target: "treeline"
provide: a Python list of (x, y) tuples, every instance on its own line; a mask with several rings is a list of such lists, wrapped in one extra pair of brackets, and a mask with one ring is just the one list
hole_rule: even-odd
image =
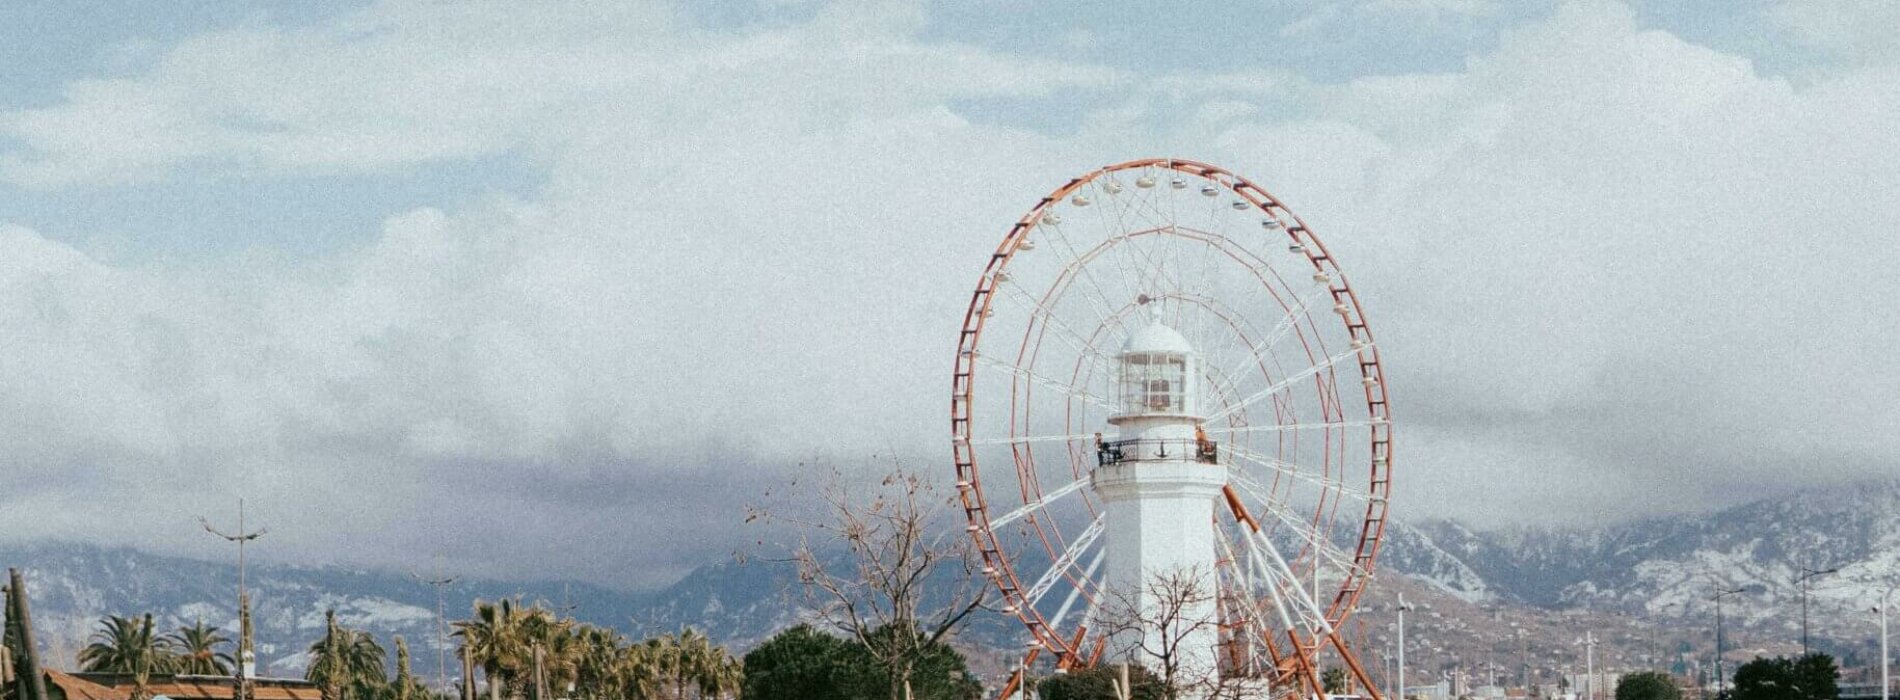
[[(740, 661), (693, 629), (632, 641), (617, 632), (557, 615), (543, 604), (523, 606), (518, 600), (476, 603), (472, 619), (453, 623), (462, 650), (487, 681), (480, 695), (491, 700), (570, 698), (574, 700), (708, 700), (738, 697), (743, 676)], [(135, 696), (149, 677), (179, 674), (230, 676), (235, 670), (235, 640), (203, 622), (168, 633), (156, 632), (151, 614), (134, 617), (106, 616), (78, 657), (81, 671), (131, 675), (135, 680)], [(370, 632), (345, 626), (329, 610), (324, 635), (308, 647), (305, 679), (318, 686), (327, 700), (443, 700), (452, 696), (430, 688), (412, 672), (408, 644), (399, 636), (394, 637), (396, 669), (387, 669), (388, 649)]]
[[(616, 631), (561, 616), (543, 604), (524, 605), (514, 599), (494, 602), (477, 601), (470, 619), (453, 622), (459, 649), (487, 682), (476, 687), (481, 700), (555, 699), (602, 700), (866, 700), (888, 698), (893, 685), (888, 665), (880, 661), (875, 648), (904, 642), (897, 628), (879, 629), (868, 644), (803, 625), (782, 631), (739, 660), (694, 629), (632, 641)], [(142, 689), (146, 678), (177, 674), (229, 676), (235, 671), (235, 640), (217, 628), (199, 623), (167, 632), (157, 632), (151, 614), (134, 617), (106, 616), (79, 657), (81, 671), (132, 675)], [(324, 635), (308, 646), (305, 679), (317, 685), (327, 700), (450, 700), (459, 689), (433, 689), (412, 672), (408, 644), (399, 636), (393, 637), (395, 669), (388, 669), (389, 650), (370, 632), (345, 626), (329, 611)], [(913, 700), (977, 700), (983, 691), (961, 654), (944, 644), (925, 644), (910, 673)]]

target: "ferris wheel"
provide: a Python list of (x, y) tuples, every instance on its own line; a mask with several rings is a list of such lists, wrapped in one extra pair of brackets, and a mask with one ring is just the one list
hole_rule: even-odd
[[(1392, 431), (1383, 366), (1360, 301), (1331, 253), (1284, 203), (1253, 182), (1209, 164), (1154, 158), (1111, 165), (1070, 181), (1041, 199), (1008, 232), (982, 272), (959, 335), (951, 405), (952, 443), (967, 528), (1004, 610), (1027, 629), (1024, 668), (1039, 662), (1067, 670), (1131, 657), (1106, 618), (1117, 588), (1166, 562), (1207, 563), (1208, 662), (1217, 678), (1249, 680), (1278, 694), (1320, 695), (1316, 664), (1325, 652), (1339, 655), (1368, 696), (1378, 696), (1340, 632), (1370, 580), (1384, 529), (1391, 485)], [(1163, 495), (1130, 497), (1128, 482), (1173, 479), (1142, 492)]]

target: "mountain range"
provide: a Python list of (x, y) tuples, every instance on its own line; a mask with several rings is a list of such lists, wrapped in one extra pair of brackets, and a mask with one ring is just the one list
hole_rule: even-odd
[[(1605, 667), (1671, 663), (1697, 668), (1710, 657), (1713, 587), (1748, 589), (1724, 600), (1734, 654), (1787, 653), (1799, 639), (1800, 572), (1839, 569), (1813, 580), (1809, 615), (1815, 646), (1838, 652), (1849, 665), (1869, 656), (1873, 621), (1867, 610), (1887, 587), (1900, 582), (1900, 481), (1807, 491), (1700, 515), (1648, 519), (1595, 528), (1476, 530), (1451, 521), (1392, 524), (1380, 561), (1380, 572), (1347, 636), (1359, 636), (1368, 656), (1385, 656), (1393, 642), (1396, 593), (1416, 604), (1406, 646), (1416, 668), (1559, 668), (1581, 653), (1575, 642), (1590, 630), (1603, 642), (1597, 654)], [(48, 664), (67, 667), (102, 615), (153, 612), (163, 627), (200, 621), (234, 629), (235, 568), (231, 565), (86, 544), (45, 542), (0, 546), (0, 564), (24, 568)], [(660, 590), (631, 592), (560, 580), (517, 582), (463, 578), (441, 588), (447, 618), (465, 617), (473, 600), (512, 596), (548, 602), (579, 619), (639, 635), (691, 625), (740, 650), (810, 615), (784, 563), (729, 559), (704, 566)], [(406, 572), (356, 570), (339, 566), (253, 565), (247, 574), (256, 609), (259, 661), (269, 675), (302, 675), (305, 647), (323, 632), (324, 611), (333, 607), (344, 624), (409, 639), (421, 674), (434, 675), (438, 634), (436, 591)], [(962, 634), (965, 646), (999, 663), (1017, 646), (1014, 622), (989, 617)]]

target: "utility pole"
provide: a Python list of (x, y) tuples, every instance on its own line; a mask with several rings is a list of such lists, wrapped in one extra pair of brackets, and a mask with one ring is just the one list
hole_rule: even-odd
[(1729, 595), (1745, 592), (1748, 587), (1740, 587), (1732, 589), (1726, 589), (1718, 587), (1713, 597), (1715, 604), (1717, 626), (1716, 631), (1715, 669), (1718, 687), (1717, 700), (1725, 700), (1725, 676), (1722, 665), (1724, 649), (1723, 618), (1721, 603), (1722, 599)]
[(233, 700), (251, 700), (251, 680), (255, 675), (255, 658), (252, 645), (252, 630), (246, 581), (246, 567), (245, 548), (247, 543), (257, 539), (268, 531), (264, 527), (247, 533), (245, 523), (244, 499), (240, 498), (237, 529), (230, 534), (215, 528), (203, 515), (199, 518), (204, 530), (237, 545), (238, 553), (238, 591), (240, 638), (239, 643), (239, 657), (235, 675), (236, 686)]
[(1880, 605), (1874, 609), (1880, 616), (1881, 644), (1881, 694), (1882, 700), (1890, 700), (1890, 690), (1891, 686), (1888, 618), (1891, 602), (1891, 597), (1896, 586), (1890, 586), (1887, 591), (1883, 594)]
[(1823, 575), (1837, 572), (1839, 568), (1832, 568), (1825, 570), (1815, 570), (1804, 567), (1800, 576), (1797, 580), (1801, 587), (1802, 611), (1802, 657), (1809, 656), (1808, 604), (1810, 581), (1814, 578)]
[(434, 578), (424, 578), (416, 572), (411, 572), (412, 578), (433, 588), (436, 596), (438, 620), (438, 689), (446, 690), (446, 655), (447, 639), (444, 588), (458, 579), (454, 576), (442, 576), (438, 565)]
[(1586, 635), (1581, 643), (1585, 647), (1586, 653), (1585, 696), (1586, 700), (1596, 700), (1597, 690), (1597, 684), (1594, 672), (1594, 650), (1597, 643), (1593, 631), (1586, 631)]
[(1530, 671), (1528, 660), (1528, 645), (1524, 629), (1520, 627), (1515, 629), (1520, 647), (1520, 670), (1521, 682), (1528, 696), (1531, 688)]
[[(1660, 654), (1657, 642), (1657, 630), (1661, 625), (1653, 621), (1649, 627), (1650, 663), (1655, 664), (1658, 669), (1664, 668), (1663, 658)], [(1678, 604), (1672, 602), (1666, 604), (1661, 607), (1658, 614), (1661, 615)]]
[(1398, 599), (1398, 625), (1397, 629), (1398, 645), (1397, 656), (1398, 684), (1396, 699), (1404, 700), (1406, 683), (1405, 646), (1405, 613), (1411, 609), (1400, 592)]

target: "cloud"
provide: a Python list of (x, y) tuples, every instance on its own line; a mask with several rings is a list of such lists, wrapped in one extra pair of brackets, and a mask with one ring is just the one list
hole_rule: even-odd
[[(1548, 511), (1494, 506), (1565, 498), (1580, 520), (1717, 505), (1759, 486), (1890, 471), (1898, 374), (1878, 361), (1900, 339), (1878, 304), (1900, 296), (1895, 245), (1895, 77), (1847, 69), (1801, 87), (1756, 73), (1748, 62), (1642, 27), (1619, 5), (1575, 4), (1515, 30), (1460, 71), (1313, 84), (1265, 67), (1153, 76), (919, 39), (924, 19), (911, 7), (823, 8), (810, 20), (771, 29), (712, 31), (655, 8), (551, 12), (473, 5), (384, 5), (306, 30), (245, 26), (169, 46), (142, 72), (69, 85), (64, 104), (0, 115), (0, 132), (25, 146), (6, 156), (0, 175), (20, 188), (70, 189), (165, 178), (206, 163), (255, 177), (296, 178), (327, 171), (402, 178), (406, 168), (513, 152), (546, 177), (536, 190), (457, 208), (392, 211), (371, 244), (316, 259), (250, 254), (193, 264), (104, 263), (25, 225), (0, 227), (0, 433), (25, 437), (0, 448), (1, 532), (98, 538), (195, 551), (189, 517), (249, 496), (284, 550), (383, 565), (443, 551), (466, 568), (519, 577), (571, 571), (606, 582), (654, 584), (735, 543), (742, 503), (815, 461), (894, 452), (927, 463), (944, 455), (944, 392), (957, 322), (984, 257), (1016, 216), (1051, 187), (1102, 163), (1164, 151), (1228, 164), (1289, 200), (1341, 256), (1386, 343), (1401, 420), (1400, 505), (1406, 515), (1467, 515), (1491, 522), (1546, 519)], [(1034, 107), (1058, 99), (1087, 105), (1075, 129), (1035, 132), (969, 100)]]
[(1832, 51), (1842, 58), (1855, 63), (1890, 64), (1900, 57), (1900, 36), (1896, 36), (1892, 28), (1900, 25), (1900, 7), (1876, 0), (1852, 0), (1844, 2), (1819, 2), (1811, 0), (1802, 0), (1797, 2), (1779, 3), (1768, 10), (1769, 17), (1783, 26), (1792, 29), (1809, 42)]

